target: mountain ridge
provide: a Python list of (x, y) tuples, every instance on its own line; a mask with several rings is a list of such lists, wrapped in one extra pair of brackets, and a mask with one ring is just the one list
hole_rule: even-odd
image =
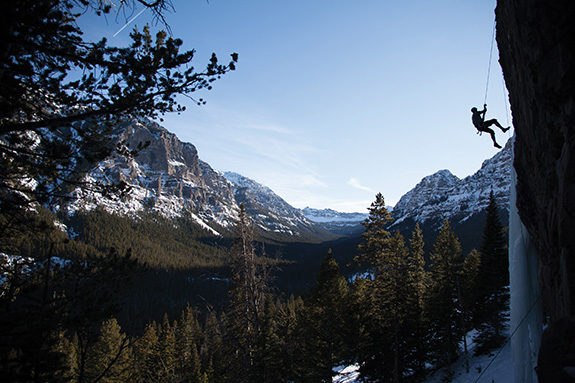
[(97, 191), (76, 189), (73, 194), (73, 201), (66, 206), (66, 212), (72, 216), (78, 209), (91, 210), (99, 206), (113, 213), (137, 215), (140, 211), (152, 211), (166, 217), (188, 217), (214, 235), (225, 235), (232, 229), (239, 216), (240, 204), (244, 204), (250, 218), (263, 237), (297, 238), (302, 241), (320, 242), (334, 239), (338, 236), (311, 221), (268, 188), (239, 174), (227, 173), (216, 170), (200, 159), (194, 144), (182, 142), (173, 133), (153, 122), (133, 119), (117, 127), (115, 140), (128, 148), (135, 148), (147, 144), (134, 156), (130, 157), (116, 152), (94, 166), (85, 176), (88, 181), (101, 184), (124, 183), (130, 187), (130, 193), (122, 198), (111, 197)]
[[(359, 236), (363, 231), (362, 222), (368, 217), (367, 213), (342, 213), (331, 209), (295, 208), (266, 186), (237, 173), (215, 170), (208, 163), (201, 160), (194, 145), (180, 141), (175, 134), (153, 122), (136, 119), (127, 121), (116, 129), (116, 140), (130, 148), (146, 143), (137, 156), (129, 157), (115, 153), (93, 167), (86, 175), (87, 179), (103, 183), (124, 182), (130, 186), (132, 192), (124, 198), (110, 198), (96, 192), (74, 191), (74, 201), (67, 206), (68, 213), (72, 215), (79, 209), (91, 210), (98, 206), (116, 213), (136, 215), (140, 211), (152, 211), (167, 217), (188, 217), (212, 234), (220, 236), (229, 233), (238, 217), (240, 204), (244, 204), (247, 212), (259, 232), (282, 241), (330, 241), (342, 236)], [(493, 189), (498, 205), (504, 209), (508, 210), (512, 139), (503, 149), (491, 158), (484, 161), (480, 169), (473, 175), (460, 179), (445, 169), (425, 177), (412, 189), (402, 196), (391, 212), (394, 220), (388, 229), (406, 231), (418, 222), (436, 231), (444, 219), (451, 219), (455, 225), (463, 223), (481, 212), (487, 206), (489, 194)]]

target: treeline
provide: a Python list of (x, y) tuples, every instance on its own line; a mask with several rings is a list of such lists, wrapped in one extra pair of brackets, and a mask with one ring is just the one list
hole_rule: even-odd
[(63, 220), (77, 231), (77, 239), (82, 242), (93, 246), (99, 250), (104, 252), (113, 247), (122, 252), (130, 249), (140, 262), (145, 264), (152, 268), (179, 270), (227, 266), (227, 261), (221, 247), (217, 246), (216, 239), (212, 234), (202, 229), (190, 219), (184, 217), (174, 218), (167, 218), (157, 214), (142, 212), (135, 217), (110, 213), (101, 208), (90, 211), (78, 211), (70, 218)]
[(371, 207), (357, 261), (367, 265), (369, 271), (350, 281), (343, 277), (338, 264), (329, 250), (320, 267), (315, 286), (303, 297), (280, 298), (274, 289), (269, 277), (274, 266), (257, 245), (244, 208), (235, 229), (235, 240), (226, 253), (229, 263), (228, 304), (224, 310), (216, 310), (208, 305), (187, 308), (180, 314), (147, 324), (140, 335), (127, 336), (113, 316), (118, 303), (114, 295), (138, 268), (129, 255), (115, 252), (99, 259), (99, 266), (79, 268), (69, 275), (64, 268), (42, 266), (26, 283), (4, 283), (3, 288), (13, 287), (11, 300), (1, 300), (3, 332), (0, 359), (0, 373), (10, 381), (34, 382), (332, 382), (334, 366), (357, 363), (363, 380), (371, 382), (418, 382), (435, 369), (447, 367), (446, 380), (450, 379), (449, 365), (458, 358), (466, 356), (465, 334), (476, 328), (474, 353), (486, 353), (501, 345), (505, 339), (508, 276), (506, 242), (493, 196), (489, 204), (481, 248), (464, 256), (448, 222), (444, 222), (430, 254), (424, 254), (423, 233), (416, 224), (408, 241), (399, 233), (392, 234), (385, 230), (391, 218), (380, 193)]

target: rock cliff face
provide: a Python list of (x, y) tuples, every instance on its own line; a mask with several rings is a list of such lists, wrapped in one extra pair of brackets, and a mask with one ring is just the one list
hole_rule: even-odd
[(207, 223), (214, 223), (225, 228), (231, 224), (230, 219), (237, 216), (237, 207), (234, 202), (233, 187), (221, 174), (199, 159), (196, 148), (192, 144), (180, 142), (176, 136), (158, 125), (148, 121), (140, 121), (135, 119), (126, 122), (117, 129), (117, 142), (123, 142), (126, 147), (135, 148), (144, 143), (149, 144), (134, 157), (114, 154), (101, 162), (88, 173), (89, 178), (96, 179), (105, 184), (111, 182), (124, 182), (132, 188), (128, 196), (122, 199), (109, 198), (96, 192), (77, 191), (76, 198), (68, 207), (68, 212), (72, 214), (77, 209), (92, 209), (99, 205), (110, 211), (123, 214), (140, 211), (149, 208), (166, 216), (178, 216), (189, 213), (198, 223), (207, 228)]
[(203, 228), (217, 235), (224, 234), (234, 225), (239, 213), (239, 204), (243, 203), (255, 225), (266, 235), (279, 236), (311, 241), (330, 240), (338, 237), (311, 221), (268, 188), (242, 176), (230, 173), (226, 174), (213, 169), (205, 162), (199, 159), (196, 148), (192, 144), (181, 142), (177, 136), (151, 121), (130, 119), (116, 129), (116, 141), (131, 150), (145, 144), (134, 156), (126, 156), (115, 152), (88, 172), (87, 177), (105, 184), (124, 182), (130, 187), (130, 193), (123, 198), (112, 198), (97, 191), (76, 190), (74, 199), (67, 207), (67, 212), (72, 216), (77, 209), (89, 210), (99, 207), (118, 214), (132, 214), (142, 211), (152, 211), (167, 217), (190, 217)]
[(497, 36), (501, 64), (509, 94), (516, 137), (514, 166), (517, 173), (517, 205), (520, 217), (535, 244), (539, 258), (539, 270), (544, 305), (552, 323), (562, 317), (575, 315), (575, 87), (575, 2), (571, 0), (499, 0), (496, 10)]

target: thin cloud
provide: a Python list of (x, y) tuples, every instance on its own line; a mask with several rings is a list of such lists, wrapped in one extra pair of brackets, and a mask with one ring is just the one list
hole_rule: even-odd
[(368, 187), (361, 185), (360, 181), (359, 180), (355, 178), (350, 178), (352, 179), (348, 180), (347, 184), (355, 188), (366, 191), (373, 192), (371, 193), (375, 192), (374, 190)]

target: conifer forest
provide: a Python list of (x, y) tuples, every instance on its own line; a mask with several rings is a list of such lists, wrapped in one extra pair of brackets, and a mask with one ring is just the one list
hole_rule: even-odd
[[(118, 201), (131, 191), (124, 182), (106, 183), (83, 176), (90, 167), (111, 155), (134, 158), (151, 143), (145, 141), (135, 148), (115, 140), (114, 128), (129, 118), (160, 119), (167, 112), (185, 112), (180, 97), (186, 95), (202, 106), (205, 101), (193, 93), (214, 88), (241, 64), (235, 52), (222, 62), (214, 53), (207, 63), (197, 63), (193, 51), (181, 51), (182, 41), (163, 31), (153, 35), (148, 27), (131, 31), (128, 47), (114, 47), (105, 40), (88, 43), (75, 20), (80, 14), (109, 15), (112, 2), (95, 0), (16, 0), (0, 4), (0, 319), (0, 378), (3, 382), (146, 383), (197, 383), (332, 382), (335, 367), (357, 365), (360, 382), (423, 382), (438, 369), (445, 369), (445, 381), (450, 381), (452, 362), (499, 349), (508, 339), (509, 287), (507, 227), (503, 224), (493, 191), (476, 235), (477, 248), (465, 253), (450, 221), (445, 219), (430, 242), (417, 221), (407, 233), (390, 229), (393, 219), (382, 194), (377, 192), (363, 224), (361, 237), (318, 243), (290, 240), (284, 235), (264, 235), (243, 203), (223, 236), (216, 236), (189, 216), (169, 217), (149, 209), (134, 215), (111, 212), (102, 207), (66, 213), (73, 191), (97, 194)], [(160, 25), (171, 1), (119, 0), (120, 7), (144, 7), (155, 15)], [(466, 335), (473, 333), (474, 348), (468, 350)]]

